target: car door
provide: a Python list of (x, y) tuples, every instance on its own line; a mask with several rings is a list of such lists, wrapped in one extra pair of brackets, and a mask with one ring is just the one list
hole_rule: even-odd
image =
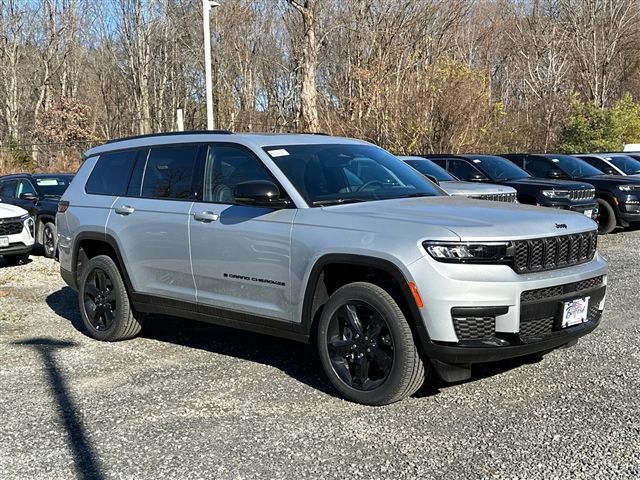
[(290, 236), (296, 210), (291, 208), (271, 208), (236, 204), (233, 194), (234, 188), (238, 183), (254, 180), (267, 180), (277, 182), (258, 158), (248, 149), (238, 144), (221, 143), (208, 146), (204, 167), (202, 193), (201, 199), (193, 204), (189, 220), (193, 271), (197, 292), (198, 308), (203, 313), (215, 313), (218, 309), (286, 321), (292, 321), (289, 305), (290, 301)]
[(157, 146), (141, 150), (138, 154), (130, 181), (125, 194), (118, 197), (112, 204), (107, 225), (107, 233), (118, 239), (120, 248), (134, 291), (143, 294), (190, 303), (195, 310), (195, 287), (191, 269), (188, 226), (190, 209), (194, 198), (193, 179), (201, 146), (196, 143), (183, 145)]

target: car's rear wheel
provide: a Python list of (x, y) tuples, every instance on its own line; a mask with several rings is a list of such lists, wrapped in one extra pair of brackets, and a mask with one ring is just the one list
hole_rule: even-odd
[(43, 228), (42, 238), (44, 253), (45, 258), (55, 258), (57, 253), (57, 229), (55, 224), (51, 222), (47, 222)]
[(413, 339), (411, 329), (402, 311), (391, 295), (381, 287), (366, 282), (358, 282), (346, 285), (335, 291), (324, 307), (318, 325), (317, 343), (322, 366), (334, 387), (346, 398), (355, 402), (371, 405), (385, 405), (401, 400), (417, 391), (424, 381), (425, 371)]
[(117, 266), (110, 257), (102, 255), (91, 258), (82, 273), (79, 284), (79, 305), (83, 322), (90, 336), (99, 340), (108, 341), (116, 341), (131, 338), (138, 334), (142, 327), (143, 315), (134, 311), (130, 303), (126, 287)]
[(598, 215), (596, 220), (598, 225), (598, 233), (602, 235), (607, 234), (611, 232), (615, 229), (616, 225), (616, 219), (615, 212), (612, 206), (605, 200), (598, 198), (598, 204), (599, 208)]

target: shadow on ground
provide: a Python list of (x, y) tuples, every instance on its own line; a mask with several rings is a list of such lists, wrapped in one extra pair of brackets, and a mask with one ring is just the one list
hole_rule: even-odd
[[(146, 318), (141, 337), (207, 351), (275, 367), (298, 381), (325, 393), (336, 396), (338, 394), (329, 383), (323, 373), (313, 345), (306, 344), (278, 338), (176, 317), (160, 315), (151, 315)], [(55, 313), (71, 322), (75, 328), (86, 335), (86, 330), (81, 319), (78, 307), (77, 294), (68, 286), (47, 296), (46, 302)], [(540, 359), (524, 358), (486, 364), (474, 365), (471, 379), (456, 384), (462, 384), (501, 374), (507, 371)], [(436, 395), (443, 389), (453, 385), (442, 381), (430, 368), (424, 385), (415, 395), (421, 398)]]

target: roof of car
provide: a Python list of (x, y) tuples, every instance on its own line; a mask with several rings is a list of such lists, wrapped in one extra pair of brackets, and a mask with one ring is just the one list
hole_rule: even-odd
[(289, 133), (285, 134), (263, 133), (232, 133), (224, 131), (196, 131), (194, 132), (172, 132), (131, 137), (113, 140), (103, 145), (95, 147), (84, 153), (86, 157), (99, 154), (106, 151), (119, 150), (149, 146), (183, 143), (196, 143), (213, 141), (235, 143), (256, 147), (279, 146), (307, 144), (343, 144), (347, 143), (358, 144), (370, 144), (365, 141), (342, 137), (338, 137), (322, 134), (308, 134)]
[(47, 173), (43, 174), (23, 173), (18, 173), (14, 174), (11, 174), (3, 176), (0, 176), (0, 179), (26, 178), (54, 178), (66, 176), (72, 177), (75, 175), (71, 173)]

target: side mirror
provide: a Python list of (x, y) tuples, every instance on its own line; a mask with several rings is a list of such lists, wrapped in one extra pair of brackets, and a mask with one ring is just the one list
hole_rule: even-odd
[(547, 173), (547, 178), (553, 179), (557, 179), (564, 178), (565, 176), (563, 172), (561, 170), (557, 169), (550, 169)]
[(475, 182), (484, 182), (488, 180), (488, 178), (483, 174), (479, 172), (473, 172), (464, 180)]
[(26, 200), (35, 202), (36, 201), (40, 198), (35, 194), (31, 192), (26, 192), (21, 194), (20, 193), (19, 198), (22, 200)]
[(278, 188), (273, 182), (262, 180), (248, 181), (239, 183), (235, 186), (234, 193), (234, 198), (237, 203), (248, 205), (274, 207), (281, 207), (289, 204), (288, 200), (282, 197)]
[(437, 185), (439, 185), (439, 181), (438, 180), (435, 176), (427, 174), (424, 176), (429, 180)]

